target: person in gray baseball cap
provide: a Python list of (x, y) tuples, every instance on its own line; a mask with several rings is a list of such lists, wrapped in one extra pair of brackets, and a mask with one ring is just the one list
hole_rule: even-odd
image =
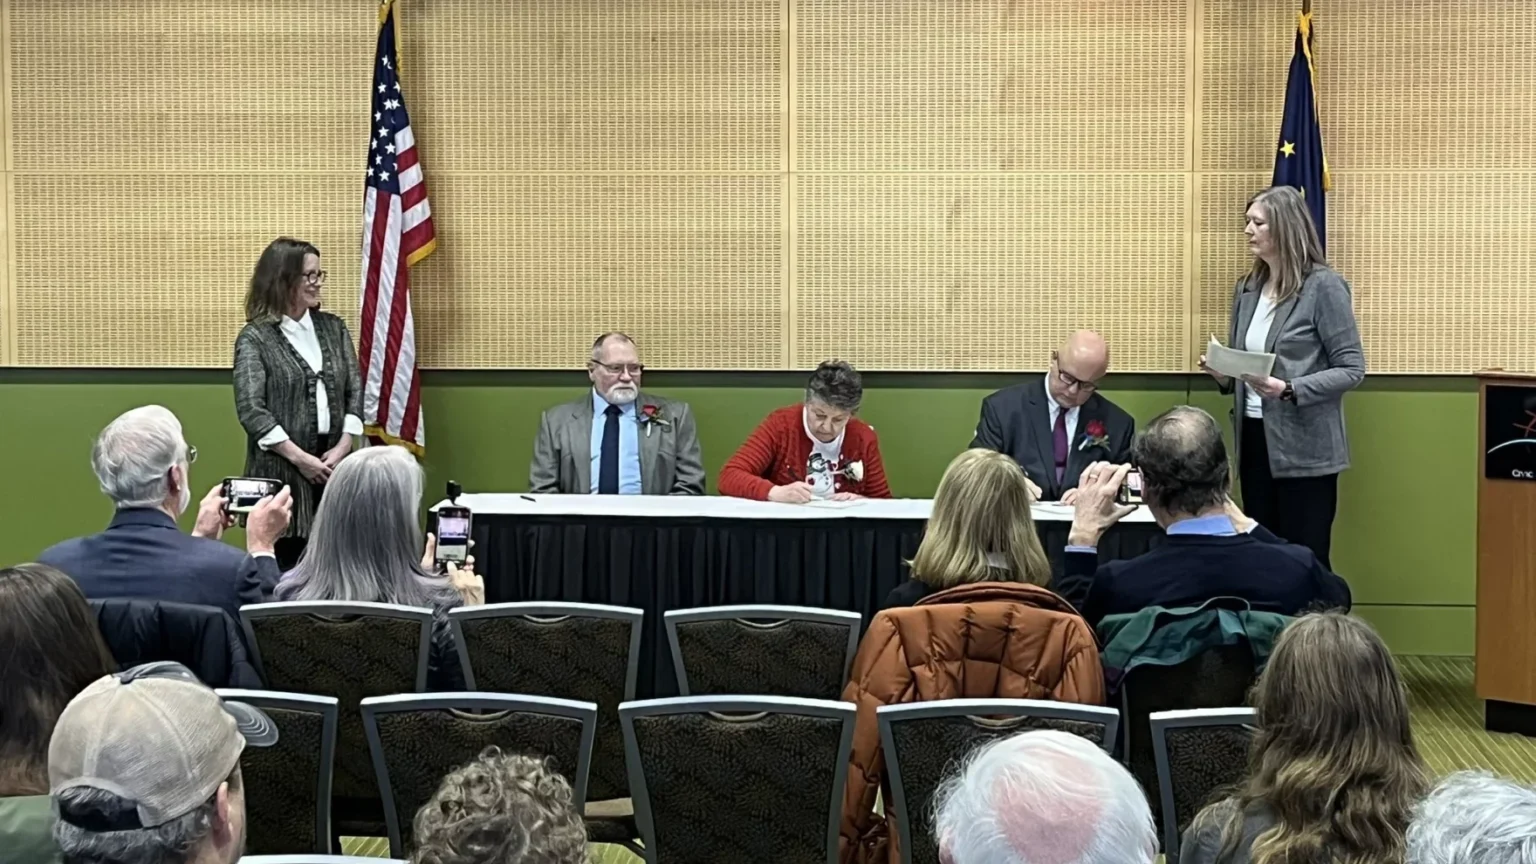
[(223, 700), (181, 664), (158, 661), (98, 679), (74, 698), (59, 717), (49, 747), (49, 785), (58, 816), (54, 831), (64, 864), (232, 864), (244, 854), (245, 815), (239, 760), (245, 746), (272, 746), (277, 740), (277, 729), (264, 713), (250, 705)]

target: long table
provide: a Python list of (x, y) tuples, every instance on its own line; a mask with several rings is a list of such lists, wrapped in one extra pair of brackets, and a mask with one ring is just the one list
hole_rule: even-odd
[[(864, 500), (850, 504), (792, 505), (721, 497), (536, 495), (512, 493), (462, 494), (457, 501), (474, 512), (475, 553), (490, 603), (533, 600), (599, 603), (641, 608), (646, 614), (637, 698), (676, 695), (677, 689), (662, 620), (664, 611), (714, 605), (753, 603), (812, 606), (860, 612), (866, 627), (889, 592), (908, 577), (906, 563), (915, 553), (933, 502), (926, 499)], [(1163, 534), (1143, 507), (1106, 534), (1099, 545), (1101, 560), (1134, 557), (1159, 542)], [(1059, 574), (1072, 510), (1053, 504), (1036, 504), (1032, 515), (1055, 570)]]

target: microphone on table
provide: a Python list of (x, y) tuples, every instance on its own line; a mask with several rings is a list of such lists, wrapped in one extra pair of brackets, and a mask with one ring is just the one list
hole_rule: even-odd
[(446, 486), (447, 498), (451, 504), (457, 505), (457, 500), (462, 494), (462, 489), (461, 484), (456, 481), (448, 480)]

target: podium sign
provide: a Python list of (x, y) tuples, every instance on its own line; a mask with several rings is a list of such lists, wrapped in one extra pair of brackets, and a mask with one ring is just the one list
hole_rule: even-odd
[(1489, 384), (1486, 388), (1484, 403), (1484, 476), (1491, 480), (1512, 480), (1536, 482), (1536, 388)]

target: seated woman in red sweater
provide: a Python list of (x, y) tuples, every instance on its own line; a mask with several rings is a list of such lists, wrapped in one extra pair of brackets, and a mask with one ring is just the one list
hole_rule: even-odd
[(806, 503), (814, 499), (846, 500), (863, 497), (891, 498), (873, 428), (854, 417), (862, 400), (861, 376), (846, 362), (833, 360), (822, 363), (809, 378), (804, 403), (775, 410), (764, 420), (721, 470), (717, 486), (722, 495), (787, 503)]

